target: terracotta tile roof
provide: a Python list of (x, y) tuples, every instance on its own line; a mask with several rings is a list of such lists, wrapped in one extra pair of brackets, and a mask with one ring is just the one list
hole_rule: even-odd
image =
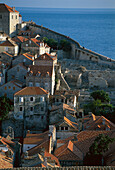
[(103, 116), (96, 116), (93, 114), (89, 115), (88, 115), (81, 119), (82, 122), (84, 126), (84, 129), (91, 130), (96, 130), (98, 127), (98, 131), (99, 129), (102, 130), (106, 130), (107, 127), (111, 129), (111, 130), (115, 129), (115, 124), (110, 121)]
[(0, 44), (0, 46), (15, 46), (17, 45), (12, 42), (10, 41), (12, 40), (8, 41), (10, 40), (6, 40), (6, 41)]
[(63, 103), (59, 105), (52, 105), (51, 111), (57, 110), (62, 108), (64, 110), (68, 110), (74, 112), (76, 111), (68, 105), (64, 103)]
[(43, 54), (37, 58), (35, 59), (37, 60), (41, 60), (52, 61), (57, 59), (58, 58), (47, 53), (46, 53), (44, 54)]
[(70, 126), (71, 126), (76, 129), (78, 126), (78, 124), (69, 120), (68, 118), (64, 116), (64, 121)]
[[(39, 75), (40, 74), (40, 77), (44, 77), (49, 76), (47, 77), (52, 77), (53, 70), (53, 66), (42, 66), (32, 65), (28, 68), (30, 68), (30, 72), (27, 73), (27, 75), (28, 77), (31, 72), (32, 74), (32, 76), (36, 76), (37, 74)], [(39, 74), (38, 74), (38, 73), (39, 73)]]
[(56, 157), (60, 160), (71, 160), (69, 161), (76, 160), (74, 161), (82, 160), (83, 159), (83, 155), (81, 151), (77, 149), (75, 145), (74, 145), (72, 141), (68, 141), (67, 143), (63, 145), (56, 149), (54, 153)]
[(31, 42), (32, 40), (39, 48), (40, 46), (40, 42), (41, 44), (40, 40), (34, 39), (36, 38), (31, 38)]
[(26, 87), (24, 88), (18, 92), (14, 94), (15, 96), (19, 95), (23, 95), (21, 96), (26, 95), (41, 95), (48, 94), (48, 92), (42, 88), (38, 87)]
[(11, 152), (14, 152), (15, 143), (12, 141), (0, 136), (0, 140), (3, 144), (7, 146), (7, 148), (11, 150)]
[[(84, 131), (80, 132), (77, 136), (77, 139), (74, 139), (74, 135), (72, 138), (72, 136), (63, 140), (57, 140), (57, 143), (61, 143), (65, 144), (63, 145), (62, 146), (56, 149), (55, 153), (56, 157), (61, 151), (61, 147), (62, 147), (62, 149), (63, 151), (64, 145), (67, 146), (69, 140), (72, 140), (72, 142), (76, 147), (77, 148), (82, 152), (84, 156), (85, 156), (85, 155), (89, 150), (89, 148), (92, 144), (97, 136), (99, 136), (99, 134), (104, 134), (109, 136), (113, 138), (115, 137), (115, 130), (113, 131)], [(113, 143), (109, 146), (109, 151), (105, 153), (105, 155), (109, 154), (114, 151), (115, 147), (113, 146), (115, 146), (115, 142)], [(76, 152), (78, 152), (77, 149)]]
[(6, 156), (1, 153), (0, 154), (0, 169), (2, 169), (13, 168), (13, 159), (11, 158), (7, 158)]
[(34, 56), (28, 53), (23, 53), (25, 54), (21, 54), (24, 56), (30, 60), (33, 61), (35, 60), (32, 59)]
[(23, 42), (28, 40), (28, 39), (22, 36), (19, 36), (12, 38), (13, 41), (18, 42)]
[(0, 3), (0, 11), (3, 12), (7, 12), (5, 11), (10, 12), (17, 12), (20, 13), (16, 10), (14, 11), (12, 10), (14, 9), (9, 6), (3, 3)]
[[(34, 147), (29, 150), (28, 151), (28, 155), (31, 156), (35, 155), (41, 152), (41, 149), (44, 148), (46, 152), (49, 152), (49, 147), (50, 143), (49, 145), (50, 142), (48, 138), (49, 137), (47, 137), (43, 139), (39, 139), (37, 146)], [(36, 141), (37, 143), (37, 138)]]
[(64, 109), (75, 112), (76, 111), (67, 104), (63, 103), (63, 109)]
[(39, 144), (39, 141), (41, 145), (41, 142), (40, 141), (44, 142), (42, 141), (47, 138), (48, 140), (48, 137), (49, 131), (46, 131), (46, 132), (38, 134), (33, 134), (27, 133), (26, 138), (24, 138), (24, 144), (32, 144), (34, 141), (34, 144)]
[(56, 165), (60, 167), (60, 164), (58, 158), (57, 158), (52, 154), (48, 152), (45, 151), (45, 152), (44, 156), (48, 158), (51, 158), (51, 160), (54, 160), (56, 164)]
[(13, 56), (7, 52), (4, 51), (3, 53), (11, 57), (12, 59), (13, 57)]

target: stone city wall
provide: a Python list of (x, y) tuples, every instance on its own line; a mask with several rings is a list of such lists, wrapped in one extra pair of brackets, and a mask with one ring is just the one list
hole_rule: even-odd
[(109, 58), (97, 53), (80, 46), (80, 44), (76, 41), (67, 36), (64, 35), (49, 29), (39, 25), (33, 24), (27, 24), (32, 31), (37, 33), (40, 34), (41, 38), (45, 37), (50, 38), (52, 38), (59, 42), (60, 40), (64, 39), (70, 42), (71, 44), (72, 49), (70, 55), (69, 53), (70, 57), (70, 58), (74, 58), (78, 60), (84, 60), (82, 61), (86, 60), (102, 64), (103, 65), (107, 65), (107, 66), (115, 68), (115, 60), (113, 60)]

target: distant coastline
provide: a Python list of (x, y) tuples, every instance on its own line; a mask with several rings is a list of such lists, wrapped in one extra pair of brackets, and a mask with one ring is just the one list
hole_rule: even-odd
[(65, 35), (70, 37), (79, 43), (86, 48), (96, 52), (102, 55), (115, 59), (115, 24), (114, 20), (115, 16), (115, 9), (72, 9), (65, 8), (67, 9), (51, 8), (29, 8), (23, 7), (25, 8), (17, 8), (17, 10), (19, 10), (23, 17), (23, 21), (33, 20), (36, 24), (41, 25), (45, 27)]

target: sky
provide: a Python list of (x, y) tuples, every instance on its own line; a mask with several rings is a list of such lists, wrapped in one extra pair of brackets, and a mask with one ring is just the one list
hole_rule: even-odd
[(0, 0), (0, 3), (5, 3), (10, 6), (21, 7), (30, 7), (47, 8), (115, 8), (115, 0)]

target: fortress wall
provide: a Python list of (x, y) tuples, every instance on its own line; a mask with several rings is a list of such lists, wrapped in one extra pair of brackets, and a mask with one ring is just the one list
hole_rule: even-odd
[(72, 49), (70, 54), (70, 58), (73, 58), (79, 60), (87, 60), (96, 62), (100, 64), (105, 65), (105, 64), (111, 67), (114, 67), (115, 69), (115, 60), (113, 60), (107, 57), (92, 51), (85, 48), (81, 46), (80, 45), (78, 42), (67, 36), (54, 31), (44, 27), (42, 25), (40, 26), (41, 25), (31, 24), (30, 23), (26, 25), (31, 29), (31, 30), (41, 35), (41, 38), (45, 37), (50, 38), (52, 38), (59, 42), (60, 40), (64, 39), (70, 42), (71, 44)]

